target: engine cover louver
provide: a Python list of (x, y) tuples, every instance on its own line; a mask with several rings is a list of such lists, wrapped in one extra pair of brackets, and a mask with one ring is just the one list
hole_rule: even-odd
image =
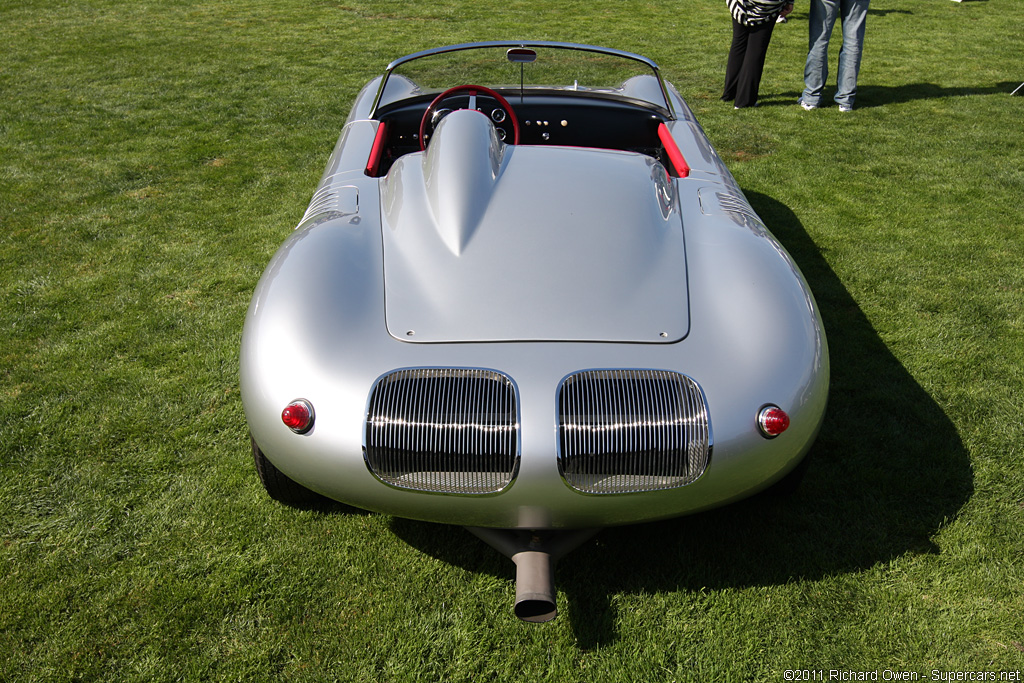
[(708, 463), (712, 444), (707, 405), (701, 389), (692, 379), (674, 372), (650, 370), (594, 370), (574, 374), (565, 379), (559, 391), (559, 466), (565, 481), (577, 491), (595, 494), (631, 493), (676, 488), (693, 482), (703, 473)]
[(429, 492), (459, 494), (483, 494), (499, 492), (508, 486), (515, 476), (519, 459), (519, 422), (515, 385), (508, 376), (491, 370), (448, 368), (427, 368), (395, 371), (379, 379), (371, 392), (366, 420), (365, 456), (370, 472), (386, 483), (400, 488)]

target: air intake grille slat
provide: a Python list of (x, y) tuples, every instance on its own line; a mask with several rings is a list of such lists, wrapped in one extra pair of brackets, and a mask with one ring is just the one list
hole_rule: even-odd
[(403, 369), (386, 375), (377, 382), (370, 396), (366, 425), (365, 454), (368, 467), (382, 481), (400, 488), (441, 493), (478, 494), (499, 492), (510, 484), (515, 474), (519, 453), (518, 414), (515, 386), (507, 376), (489, 369)]
[(711, 448), (711, 436), (707, 406), (699, 386), (691, 379), (678, 373), (652, 370), (593, 370), (570, 375), (563, 383), (559, 393), (559, 463), (565, 481), (578, 491), (597, 494), (640, 492), (680, 487), (693, 482), (705, 471)]

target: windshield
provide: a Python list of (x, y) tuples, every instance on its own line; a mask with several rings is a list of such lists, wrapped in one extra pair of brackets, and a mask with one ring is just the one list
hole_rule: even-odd
[(435, 49), (403, 57), (389, 65), (374, 105), (374, 111), (407, 98), (441, 92), (455, 85), (470, 84), (489, 86), (507, 94), (543, 90), (576, 91), (625, 98), (659, 109), (671, 115), (672, 111), (656, 64), (639, 55), (597, 47), (563, 43), (533, 42), (501, 42), (461, 45)]

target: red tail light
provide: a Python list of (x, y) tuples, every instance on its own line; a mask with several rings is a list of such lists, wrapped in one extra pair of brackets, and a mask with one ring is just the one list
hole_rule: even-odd
[(314, 418), (314, 413), (312, 405), (304, 399), (298, 399), (287, 405), (281, 414), (282, 421), (288, 428), (297, 433), (301, 434), (307, 432), (313, 426)]
[(790, 419), (787, 413), (777, 406), (773, 405), (767, 405), (760, 410), (757, 417), (758, 426), (763, 436), (767, 438), (774, 438), (787, 430), (790, 425)]

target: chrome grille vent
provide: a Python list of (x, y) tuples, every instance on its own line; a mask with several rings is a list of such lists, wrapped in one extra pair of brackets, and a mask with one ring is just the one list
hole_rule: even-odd
[(322, 187), (314, 194), (300, 223), (304, 222), (309, 218), (334, 209), (338, 204), (337, 196), (331, 187)]
[(691, 483), (705, 471), (711, 450), (711, 434), (707, 405), (700, 387), (691, 379), (678, 373), (652, 370), (593, 370), (570, 375), (559, 390), (559, 464), (563, 477), (571, 487), (585, 493), (604, 494), (638, 492), (675, 488)]
[(439, 493), (478, 494), (499, 492), (510, 484), (516, 473), (519, 451), (519, 426), (515, 387), (510, 378), (498, 372), (476, 369), (428, 369), (398, 370), (381, 378), (374, 387), (369, 400), (365, 437), (365, 458), (370, 471), (387, 484), (406, 489)]
[(302, 225), (313, 219), (317, 219), (318, 223), (328, 219), (349, 215), (357, 214), (359, 210), (358, 189), (353, 186), (338, 186), (334, 184), (334, 176), (330, 176), (329, 183), (321, 186), (314, 194), (302, 218), (297, 227)]
[(752, 219), (756, 221), (761, 220), (745, 200), (735, 195), (722, 193), (718, 193), (719, 206), (725, 211), (735, 213)]

